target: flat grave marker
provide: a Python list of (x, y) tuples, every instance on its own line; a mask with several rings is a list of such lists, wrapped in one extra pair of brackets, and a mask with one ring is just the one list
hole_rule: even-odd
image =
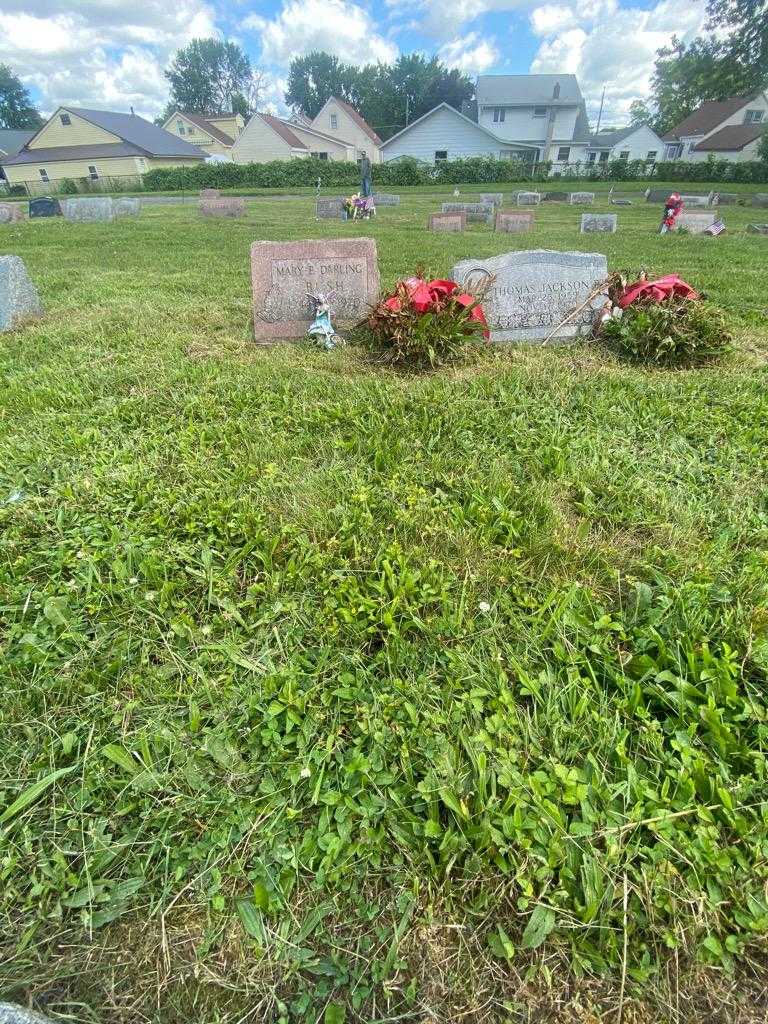
[(0, 223), (10, 223), (24, 220), (24, 209), (20, 203), (0, 203)]
[(539, 205), (541, 201), (541, 194), (538, 192), (533, 192), (519, 191), (516, 197), (517, 206), (522, 206)]
[(465, 214), (467, 222), (479, 222), (488, 224), (492, 224), (495, 211), (495, 207), (491, 204), (485, 203), (474, 203), (446, 202), (441, 205), (441, 212), (448, 213), (456, 212)]
[(676, 225), (678, 229), (683, 229), (692, 234), (700, 234), (713, 225), (717, 219), (715, 213), (707, 212), (708, 213), (687, 212), (683, 210), (677, 220)]
[(570, 205), (590, 205), (594, 203), (595, 199), (595, 192), (570, 192), (568, 201)]
[(316, 198), (316, 219), (326, 219), (347, 220), (347, 215), (341, 198)]
[(757, 224), (753, 223), (747, 225), (747, 233), (768, 236), (768, 224)]
[(141, 201), (139, 198), (127, 197), (122, 197), (114, 199), (114, 213), (115, 217), (139, 216), (141, 212)]
[(480, 194), (480, 202), (487, 204), (489, 203), (495, 206), (502, 206), (504, 197), (502, 193), (494, 193), (490, 194)]
[[(464, 260), (455, 265), (450, 277), (470, 291), (493, 278), (492, 283), (482, 302), (493, 341), (543, 341), (555, 331), (554, 339), (575, 338), (591, 328), (605, 301), (604, 292), (589, 299), (590, 293), (607, 278), (607, 259), (603, 254), (539, 250), (508, 252), (488, 259)], [(585, 307), (566, 324), (559, 326), (566, 315), (585, 303)]]
[(276, 339), (304, 336), (314, 316), (314, 305), (309, 296), (321, 292), (327, 295), (333, 293), (330, 303), (332, 321), (340, 327), (358, 322), (379, 298), (379, 274), (375, 239), (362, 237), (353, 239), (311, 240), (292, 242), (256, 241), (251, 246), (251, 275), (252, 279), (255, 341), (267, 344)]
[(221, 192), (219, 189), (211, 188), (202, 188), (199, 193), (199, 198), (204, 199), (212, 199), (221, 197)]
[(400, 205), (401, 198), (400, 195), (383, 193), (374, 193), (373, 196), (374, 204), (377, 206), (393, 206)]

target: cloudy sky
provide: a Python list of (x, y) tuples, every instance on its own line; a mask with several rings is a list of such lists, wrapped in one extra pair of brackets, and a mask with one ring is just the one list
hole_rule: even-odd
[(594, 119), (603, 84), (607, 85), (605, 123), (622, 123), (631, 100), (646, 97), (655, 51), (675, 34), (688, 40), (704, 26), (703, 4), (695, 0), (476, 0), (394, 0), (0, 0), (0, 62), (12, 65), (46, 113), (62, 103), (118, 110), (134, 105), (136, 112), (153, 118), (169, 98), (162, 72), (173, 52), (192, 38), (213, 35), (238, 41), (267, 76), (266, 107), (279, 112), (283, 107), (285, 80), (291, 57), (319, 48), (353, 63), (393, 59), (406, 52), (438, 53), (444, 61), (473, 75), (483, 73), (569, 72), (577, 75)]

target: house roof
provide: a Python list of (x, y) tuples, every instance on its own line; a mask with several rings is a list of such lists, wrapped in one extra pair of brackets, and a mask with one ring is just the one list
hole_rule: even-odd
[(5, 155), (12, 157), (35, 135), (37, 130), (21, 129), (0, 129), (0, 155)]
[(742, 149), (747, 145), (760, 137), (767, 128), (763, 123), (726, 126), (695, 145), (693, 151), (737, 151)]
[(487, 136), (497, 143), (507, 147), (513, 146), (517, 148), (530, 149), (537, 149), (536, 144), (512, 142), (500, 138), (483, 126), (467, 117), (445, 102), (442, 102), (382, 143), (382, 149), (388, 147), (391, 143), (440, 110), (444, 108), (462, 121), (470, 125), (476, 130)]
[(91, 144), (76, 146), (70, 146), (48, 147), (22, 150), (14, 157), (3, 161), (5, 166), (62, 161), (76, 159), (99, 159), (130, 156), (145, 156), (150, 155), (147, 151), (129, 143), (120, 142), (111, 144)]
[[(556, 106), (570, 106), (579, 105), (584, 101), (575, 74), (542, 74), (540, 75), (478, 75), (476, 90), (477, 102), (480, 107), (491, 105), (518, 106), (543, 105)], [(560, 86), (559, 95), (555, 97), (555, 87)]]
[(344, 146), (352, 147), (353, 144), (339, 138), (320, 131), (310, 125), (299, 124), (289, 121), (282, 121), (293, 131), (301, 131), (318, 137), (323, 140)]
[(703, 135), (713, 130), (727, 118), (734, 114), (754, 97), (754, 93), (734, 96), (721, 101), (707, 101), (662, 137), (665, 142), (673, 142), (685, 137)]
[(195, 156), (205, 158), (208, 154), (194, 145), (183, 140), (135, 114), (128, 114), (99, 110), (95, 110), (73, 107), (64, 107), (63, 109), (75, 114), (132, 144), (140, 148), (147, 154), (154, 156)]
[(263, 121), (287, 142), (292, 148), (307, 149), (307, 146), (296, 136), (287, 123), (272, 115), (264, 113), (260, 113), (254, 116), (260, 117)]
[(588, 142), (589, 148), (600, 148), (609, 149), (628, 138), (637, 131), (639, 126), (631, 126), (625, 128), (612, 131), (604, 131), (590, 136)]
[[(225, 145), (232, 146), (235, 140), (229, 135), (214, 125), (211, 119), (204, 115), (185, 111), (176, 111), (175, 116), (181, 115), (201, 129), (211, 135), (211, 137)], [(226, 117), (229, 115), (220, 115), (220, 117)]]
[(329, 98), (340, 106), (366, 135), (371, 139), (374, 144), (378, 147), (382, 146), (382, 141), (375, 131), (371, 128), (365, 120), (353, 106), (337, 97)]

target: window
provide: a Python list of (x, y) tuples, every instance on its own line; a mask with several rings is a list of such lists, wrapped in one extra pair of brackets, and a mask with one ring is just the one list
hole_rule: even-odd
[(494, 107), (493, 110), (493, 123), (504, 123), (505, 119), (505, 108), (501, 107)]
[(569, 159), (570, 155), (570, 147), (559, 147), (557, 154), (557, 161), (567, 163)]
[(67, 126), (71, 125), (71, 119), (70, 115), (66, 113), (62, 113), (60, 116), (60, 120), (62, 125)]
[(621, 151), (619, 155), (619, 159), (622, 160), (628, 160), (630, 155), (630, 151)]
[(541, 117), (542, 118), (547, 116), (547, 106), (534, 106), (533, 111), (533, 117), (537, 118)]
[(757, 109), (747, 109), (745, 116), (745, 124), (756, 123), (762, 122), (764, 114), (764, 111)]
[(601, 151), (599, 155), (599, 162), (604, 163), (608, 162), (609, 157), (610, 153), (609, 151)]
[(321, 160), (328, 160), (329, 156), (328, 152), (319, 152), (317, 153), (316, 154), (317, 158)]
[(91, 181), (96, 181), (99, 179), (99, 175), (97, 169), (95, 165), (89, 165), (88, 170), (89, 176)]
[(655, 150), (651, 150), (653, 151), (648, 151), (646, 159), (649, 161), (655, 161), (657, 158), (657, 151)]
[(191, 136), (196, 134), (196, 130), (195, 127), (190, 125), (187, 129), (187, 134)]
[(177, 132), (182, 137), (185, 133), (185, 126), (182, 120), (177, 120), (176, 126)]
[(448, 152), (443, 150), (439, 151), (435, 151), (435, 162), (448, 160)]
[(46, 183), (50, 180), (46, 168), (40, 168), (39, 173), (42, 181)]
[(589, 152), (587, 156), (587, 162), (591, 164), (595, 162), (597, 154), (594, 152)]
[(333, 131), (338, 129), (338, 118), (336, 114), (330, 114), (330, 127)]

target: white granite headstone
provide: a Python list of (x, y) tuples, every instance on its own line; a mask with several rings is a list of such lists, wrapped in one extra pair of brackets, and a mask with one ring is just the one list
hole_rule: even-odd
[(112, 221), (114, 217), (113, 199), (108, 196), (83, 196), (64, 199), (61, 203), (62, 212), (66, 221), (83, 223)]
[(41, 314), (42, 308), (38, 293), (28, 274), (24, 262), (18, 257), (11, 255), (2, 255), (0, 259), (0, 331), (7, 331), (19, 326), (26, 318)]
[(581, 215), (580, 233), (615, 233), (618, 226), (618, 214), (606, 214), (585, 213)]
[[(607, 278), (607, 259), (603, 254), (539, 250), (511, 252), (487, 259), (463, 260), (452, 269), (451, 278), (471, 291), (491, 279), (491, 285), (482, 302), (493, 341), (540, 341), (547, 338), (557, 328), (553, 338), (561, 339), (573, 338), (590, 330), (605, 301), (605, 295), (601, 293), (590, 299), (590, 293)], [(586, 306), (565, 325), (559, 326), (566, 316), (588, 300)]]

